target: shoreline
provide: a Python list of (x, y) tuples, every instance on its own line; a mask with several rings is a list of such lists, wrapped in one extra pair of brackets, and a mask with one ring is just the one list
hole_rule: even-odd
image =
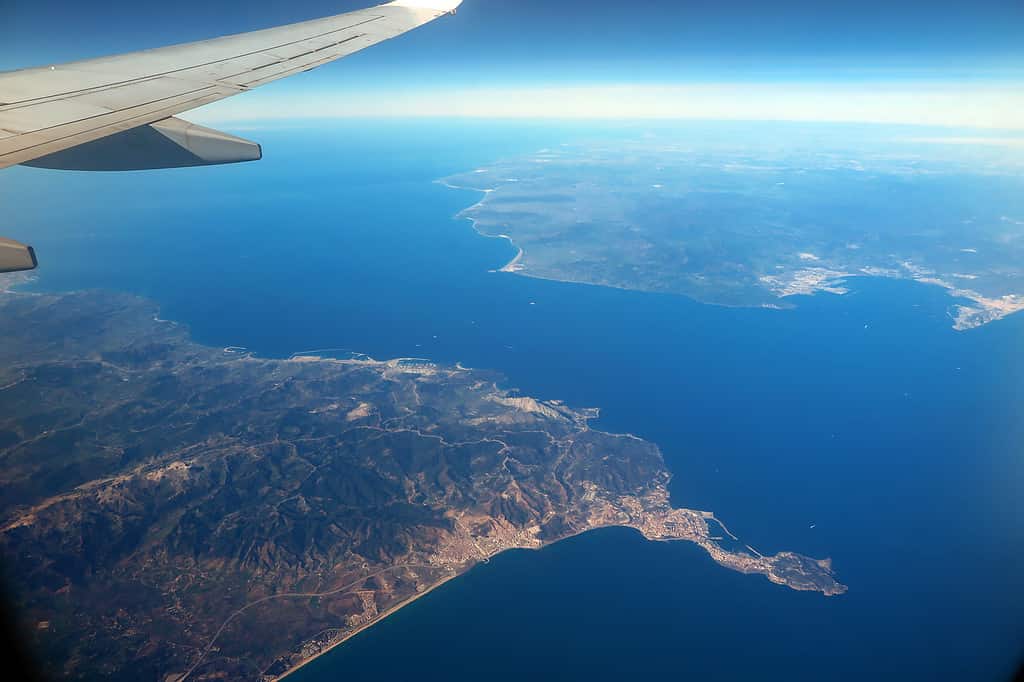
[[(485, 205), (491, 194), (497, 191), (498, 187), (483, 189), (452, 184), (447, 177), (434, 182), (453, 190), (482, 192), (484, 196), (474, 204), (458, 212), (454, 218), (468, 220), (477, 234), (487, 238), (507, 240), (518, 253), (507, 264), (490, 272), (515, 274), (540, 280), (600, 287), (634, 292), (680, 296), (704, 305), (743, 309), (784, 309), (791, 306), (786, 299), (803, 296), (815, 296), (819, 294), (846, 295), (850, 291), (833, 289), (845, 285), (849, 280), (862, 277), (909, 281), (944, 289), (952, 300), (947, 313), (952, 322), (952, 328), (958, 332), (970, 331), (1024, 312), (1024, 294), (996, 294), (989, 296), (951, 283), (933, 274), (919, 274), (910, 269), (910, 275), (888, 275), (871, 272), (871, 266), (861, 267), (852, 272), (840, 271), (805, 290), (785, 291), (768, 291), (775, 297), (771, 302), (724, 303), (703, 299), (687, 293), (666, 291), (662, 292), (614, 284), (583, 281), (525, 271), (523, 263), (525, 251), (511, 236), (504, 234), (491, 234), (482, 230), (477, 219), (465, 214)], [(971, 305), (964, 305), (961, 301), (968, 301)]]
[[(519, 252), (516, 255), (511, 261), (501, 268), (492, 272), (515, 273), (519, 273), (522, 271), (523, 267), (521, 263), (525, 253), (521, 247), (517, 247)], [(515, 245), (512, 239), (504, 234), (499, 236), (508, 239), (510, 244)]]
[[(540, 552), (554, 545), (589, 533), (606, 529), (618, 528), (632, 530), (643, 542), (660, 543), (689, 542), (703, 550), (709, 559), (723, 568), (745, 574), (759, 574), (773, 584), (795, 590), (812, 590), (827, 598), (846, 592), (846, 585), (840, 585), (841, 591), (835, 592), (797, 586), (786, 580), (777, 578), (769, 572), (756, 570), (752, 571), (722, 561), (716, 554), (733, 555), (720, 547), (712, 538), (708, 528), (706, 535), (694, 537), (651, 537), (640, 526), (629, 523), (600, 523), (583, 529), (573, 531), (565, 535), (533, 547), (525, 546), (507, 547), (484, 557), (464, 570), (448, 576), (421, 592), (410, 596), (383, 612), (309, 658), (293, 666), (279, 676), (273, 678), (275, 682), (286, 679), (318, 659), (333, 651), (353, 638), (379, 624), (405, 607), (483, 564), (487, 564), (494, 558), (510, 551), (521, 550)], [(705, 521), (714, 521), (734, 540), (741, 542), (712, 511), (687, 510), (672, 506), (671, 511), (682, 510), (700, 515)], [(748, 545), (744, 545), (759, 559), (770, 559)], [(818, 565), (831, 564), (830, 559), (814, 560)]]
[(331, 644), (318, 653), (290, 668), (280, 675), (273, 678), (275, 682), (284, 680), (323, 656), (331, 652), (356, 636), (382, 622), (402, 609), (446, 584), (450, 581), (463, 575), (477, 565), (475, 565), (462, 573), (456, 573), (427, 588), (423, 592), (415, 594), (405, 599), (366, 623), (361, 625), (338, 641)]
[(478, 220), (465, 214), (484, 205), (490, 195), (497, 190), (493, 189), (484, 189), (454, 185), (448, 182), (448, 178), (441, 178), (434, 182), (452, 190), (479, 192), (484, 195), (480, 200), (456, 213), (453, 219), (458, 220), (465, 220), (471, 223), (472, 228), (479, 236), (492, 239), (505, 239), (511, 247), (517, 250), (517, 254), (503, 266), (489, 271), (493, 273), (505, 273), (522, 274), (523, 267), (521, 262), (525, 254), (523, 248), (516, 243), (512, 237), (502, 234), (490, 234), (480, 229)]
[[(361, 625), (341, 639), (309, 658), (293, 666), (279, 676), (273, 678), (274, 682), (279, 682), (289, 677), (308, 665), (339, 647), (354, 637), (379, 624), (405, 607), (426, 596), (451, 581), (463, 576), (479, 566), (487, 564), (494, 558), (509, 551), (522, 550), (538, 552), (560, 542), (574, 538), (593, 531), (609, 528), (625, 528), (635, 531), (644, 541), (651, 542), (640, 530), (633, 526), (617, 524), (597, 526), (574, 532), (536, 547), (509, 547), (481, 559), (463, 571), (449, 576), (419, 593), (413, 595), (400, 602), (366, 623)], [(670, 541), (682, 541), (677, 539)]]

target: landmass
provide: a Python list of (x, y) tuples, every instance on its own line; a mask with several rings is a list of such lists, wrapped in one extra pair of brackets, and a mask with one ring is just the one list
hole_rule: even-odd
[(722, 141), (709, 129), (683, 140), (670, 136), (574, 143), (503, 161), (442, 180), (447, 186), (483, 191), (483, 200), (462, 212), (481, 234), (510, 240), (518, 254), (502, 271), (533, 277), (687, 296), (703, 302), (731, 306), (786, 307), (791, 297), (822, 292), (844, 295), (851, 277), (882, 277), (908, 279), (945, 288), (955, 300), (949, 310), (954, 328), (968, 330), (1024, 310), (1024, 155), (1016, 148), (970, 147), (963, 139), (899, 140), (901, 132), (879, 131), (872, 140), (824, 139), (820, 127), (785, 142), (758, 138)]
[(240, 347), (208, 348), (191, 341), (185, 327), (159, 319), (155, 305), (127, 295), (95, 292), (58, 295), (0, 293), (5, 342), (0, 347), (0, 542), (5, 578), (25, 632), (51, 676), (70, 679), (263, 680), (279, 678), (438, 586), (510, 548), (536, 549), (589, 530), (612, 526), (632, 527), (651, 540), (696, 542), (720, 565), (798, 590), (843, 594), (829, 563), (786, 551), (767, 556), (734, 541), (727, 548), (716, 533), (731, 534), (711, 512), (674, 508), (668, 497), (669, 473), (657, 446), (632, 436), (603, 433), (588, 426), (598, 411), (527, 397), (501, 387), (500, 375), (420, 360), (379, 361), (355, 354), (338, 359), (305, 352), (290, 360), (262, 359)]

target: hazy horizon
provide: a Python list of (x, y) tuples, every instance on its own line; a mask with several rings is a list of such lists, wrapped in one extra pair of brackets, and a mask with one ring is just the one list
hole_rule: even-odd
[[(1020, 39), (1024, 5), (1008, 0), (942, 3), (837, 2), (824, 7), (803, 2), (759, 3), (750, 0), (713, 6), (652, 0), (625, 6), (620, 3), (466, 0), (455, 17), (312, 72), (200, 110), (191, 117), (206, 122), (291, 118), (370, 117), (418, 117), (778, 120), (889, 123), (1024, 131), (1024, 44)], [(10, 21), (0, 28), (0, 68), (10, 70), (174, 44), (338, 13), (375, 4), (372, 0), (310, 1), (288, 7), (265, 1), (208, 3), (183, 0), (172, 14), (161, 7), (140, 7), (117, 0), (82, 5), (64, 0), (50, 0), (33, 5), (15, 3)]]

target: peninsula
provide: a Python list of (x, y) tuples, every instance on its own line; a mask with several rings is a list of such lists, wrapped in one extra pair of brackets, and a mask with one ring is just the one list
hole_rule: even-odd
[(830, 563), (784, 551), (770, 556), (720, 546), (708, 524), (720, 525), (712, 512), (673, 508), (668, 495), (669, 474), (657, 446), (634, 437), (604, 433), (587, 425), (597, 413), (506, 391), (495, 373), (416, 360), (379, 361), (355, 354), (338, 360), (305, 353), (290, 360), (262, 359), (244, 351), (198, 346), (182, 326), (160, 320), (152, 303), (126, 295), (97, 292), (45, 295), (0, 292), (6, 339), (0, 350), (0, 551), (24, 631), (52, 675), (71, 679), (262, 680), (278, 678), (479, 563), (514, 547), (535, 549), (590, 530), (610, 526), (633, 527), (651, 540), (695, 542), (723, 567), (760, 576), (785, 587), (837, 596), (847, 589), (834, 578)]

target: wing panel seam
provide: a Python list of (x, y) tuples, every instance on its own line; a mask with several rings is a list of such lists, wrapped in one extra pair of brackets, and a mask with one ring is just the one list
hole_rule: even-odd
[[(331, 49), (343, 44), (365, 37), (370, 34), (361, 33), (323, 47), (319, 48), (291, 57), (250, 69), (217, 78), (218, 82), (257, 72), (269, 68), (288, 64), (301, 58)], [(265, 54), (268, 51), (260, 51)]]
[[(215, 89), (221, 85), (225, 87), (234, 87), (227, 84), (210, 84), (202, 87), (147, 101), (138, 103), (131, 106), (120, 109), (107, 109), (105, 113), (96, 114), (26, 132), (21, 134), (27, 135), (43, 133), (50, 130), (55, 130), (65, 126), (72, 125), (88, 121), (96, 118), (100, 118), (120, 113), (127, 113), (139, 108), (159, 103), (164, 101), (195, 94), (206, 90)], [(100, 105), (93, 105), (102, 108), (107, 108)]]
[[(140, 77), (80, 90), (17, 101), (0, 105), (0, 113), (50, 101), (59, 101), (97, 92), (102, 92), (113, 88), (129, 86), (141, 82), (167, 77), (184, 72), (219, 64), (285, 47), (320, 38), (361, 26), (385, 18), (385, 15), (378, 15), (361, 22), (322, 33), (305, 37), (301, 39), (255, 50), (225, 58), (211, 61), (154, 74), (149, 74)], [(367, 35), (365, 33), (335, 44)]]

